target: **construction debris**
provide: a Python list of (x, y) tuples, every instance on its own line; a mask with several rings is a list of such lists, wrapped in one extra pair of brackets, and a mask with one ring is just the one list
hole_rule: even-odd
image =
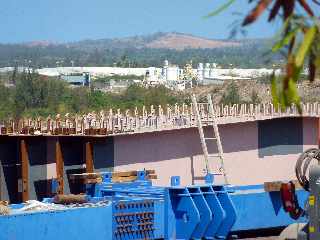
[(0, 204), (0, 215), (9, 215), (10, 213), (10, 208), (8, 207), (8, 203), (4, 201), (1, 201)]
[[(103, 180), (103, 173), (83, 173), (79, 174), (70, 174), (69, 176), (71, 181), (82, 181), (86, 184), (92, 184), (101, 183)], [(129, 182), (137, 180), (139, 176), (138, 175), (139, 171), (138, 171), (132, 170), (134, 171), (114, 172), (112, 173), (111, 180), (113, 183), (120, 182)], [(146, 176), (146, 178), (150, 180), (153, 179), (157, 179), (157, 175), (155, 174), (155, 170), (145, 170)]]
[(53, 198), (53, 202), (56, 204), (61, 204), (65, 205), (74, 204), (83, 204), (88, 202), (88, 199), (86, 195), (80, 195), (70, 194), (66, 195), (58, 194)]
[(27, 200), (24, 207), (19, 209), (19, 212), (39, 211), (49, 211), (64, 210), (65, 208), (65, 207), (61, 205), (57, 205), (49, 203), (40, 202), (36, 200)]

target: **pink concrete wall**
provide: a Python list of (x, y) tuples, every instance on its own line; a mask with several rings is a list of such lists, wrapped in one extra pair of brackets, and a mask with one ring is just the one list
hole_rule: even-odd
[[(126, 136), (118, 136), (114, 137), (114, 157), (115, 171), (142, 169), (155, 169), (159, 179), (153, 182), (158, 185), (168, 185), (170, 182), (170, 177), (174, 175), (180, 175), (183, 185), (199, 182), (197, 179), (204, 175), (205, 166), (202, 154), (199, 136), (196, 128), (149, 133)], [(294, 167), (298, 154), (278, 155), (259, 157), (258, 150), (258, 125), (256, 121), (249, 122), (219, 125), (220, 133), (225, 154), (225, 165), (228, 176), (229, 183), (236, 185), (258, 184), (262, 184), (267, 181), (288, 180), (295, 178), (294, 171)], [(305, 118), (303, 121), (303, 133), (304, 149), (317, 146), (318, 126), (318, 120), (315, 118)], [(210, 159), (211, 169), (217, 173), (219, 164), (217, 159)], [(215, 146), (208, 144), (209, 152), (213, 153), (217, 151)], [(212, 129), (207, 128), (204, 133), (208, 134)], [(223, 182), (222, 178), (218, 176), (216, 181)]]
[(170, 176), (176, 175), (180, 175), (184, 184), (192, 182), (191, 173), (192, 157), (201, 153), (201, 148), (199, 143), (194, 140), (199, 138), (198, 137), (196, 129), (181, 129), (183, 130), (165, 131), (154, 133), (149, 133), (125, 136), (116, 136), (114, 139), (114, 154), (115, 158), (114, 162), (116, 171), (142, 169), (156, 169), (157, 175), (162, 177), (154, 182), (160, 185), (167, 185), (170, 181)]

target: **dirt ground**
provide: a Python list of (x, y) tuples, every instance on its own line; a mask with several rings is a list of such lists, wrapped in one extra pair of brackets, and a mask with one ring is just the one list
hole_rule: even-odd
[[(260, 83), (259, 81), (255, 80), (250, 81), (246, 80), (239, 80), (237, 81), (233, 81), (237, 87), (238, 91), (241, 101), (246, 102), (253, 101), (252, 96), (253, 92), (258, 93), (258, 98), (255, 100), (261, 103), (268, 103), (272, 101), (270, 86), (270, 84), (267, 80), (267, 83)], [(223, 95), (224, 95), (232, 81), (227, 81), (223, 84), (220, 84), (201, 86), (194, 88), (185, 90), (187, 94), (195, 93), (198, 97), (203, 98), (209, 93), (213, 94), (213, 99), (214, 104), (219, 104)], [(302, 102), (311, 102), (320, 101), (320, 79), (312, 83), (311, 84), (308, 80), (298, 84), (298, 90), (302, 100)]]

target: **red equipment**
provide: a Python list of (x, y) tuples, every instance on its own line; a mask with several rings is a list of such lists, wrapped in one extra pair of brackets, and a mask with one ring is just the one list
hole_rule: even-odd
[(297, 197), (295, 190), (295, 185), (291, 180), (290, 182), (281, 184), (280, 192), (283, 205), (285, 212), (288, 212), (291, 218), (295, 219), (295, 220), (302, 216), (303, 212), (303, 210), (299, 205)]

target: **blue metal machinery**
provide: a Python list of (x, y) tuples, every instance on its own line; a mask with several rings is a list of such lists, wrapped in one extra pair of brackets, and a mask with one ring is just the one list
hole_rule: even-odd
[[(235, 186), (227, 188), (231, 199), (236, 209), (237, 219), (232, 228), (232, 232), (234, 233), (264, 229), (283, 228), (297, 221), (290, 218), (283, 208), (282, 203), (281, 195), (279, 191), (270, 192), (266, 192), (263, 185), (252, 185), (250, 186)], [(301, 189), (296, 191), (300, 205), (303, 206), (308, 196), (308, 192)], [(306, 222), (305, 218), (300, 218), (297, 222)]]
[[(272, 227), (285, 226), (292, 222), (288, 216), (279, 210), (275, 211), (270, 196), (259, 187), (245, 189), (213, 184), (213, 178), (209, 175), (205, 184), (186, 187), (180, 186), (180, 177), (172, 177), (170, 187), (160, 187), (152, 186), (151, 181), (146, 179), (146, 171), (140, 171), (137, 180), (130, 182), (113, 182), (111, 173), (102, 174), (102, 183), (86, 184), (86, 203), (66, 205), (53, 204), (54, 199), (44, 199), (45, 206), (49, 209), (23, 211), (27, 204), (10, 205), (11, 214), (0, 216), (0, 240), (24, 240), (89, 239), (180, 239), (226, 239), (231, 232), (237, 231), (258, 229)], [(277, 202), (277, 198), (273, 199)]]
[[(172, 177), (172, 187), (156, 187), (151, 185), (151, 181), (146, 180), (145, 171), (140, 171), (136, 181), (124, 183), (113, 183), (110, 173), (103, 174), (103, 183), (87, 185), (87, 199), (88, 203), (68, 206), (63, 206), (58, 210), (21, 211), (25, 204), (11, 205), (11, 215), (0, 216), (0, 240), (14, 239), (16, 240), (71, 239), (146, 239), (226, 239), (236, 219), (236, 212), (227, 190), (222, 186), (209, 183), (199, 186), (183, 187), (179, 186), (179, 177)], [(45, 199), (44, 202), (51, 206), (53, 199)]]
[[(171, 187), (165, 188), (152, 186), (150, 181), (146, 180), (145, 176), (145, 172), (138, 172), (138, 180), (131, 183), (112, 183), (110, 174), (103, 174), (104, 181), (100, 184), (92, 185), (88, 185), (88, 192), (91, 196), (106, 197), (112, 197), (121, 200), (114, 207), (113, 231), (115, 239), (142, 239), (146, 238), (151, 239), (226, 239), (236, 219), (235, 209), (227, 191), (223, 186), (217, 186), (212, 184), (208, 179), (207, 184), (200, 186), (181, 187), (179, 177), (172, 177), (171, 182)], [(136, 197), (139, 205), (131, 203)]]

